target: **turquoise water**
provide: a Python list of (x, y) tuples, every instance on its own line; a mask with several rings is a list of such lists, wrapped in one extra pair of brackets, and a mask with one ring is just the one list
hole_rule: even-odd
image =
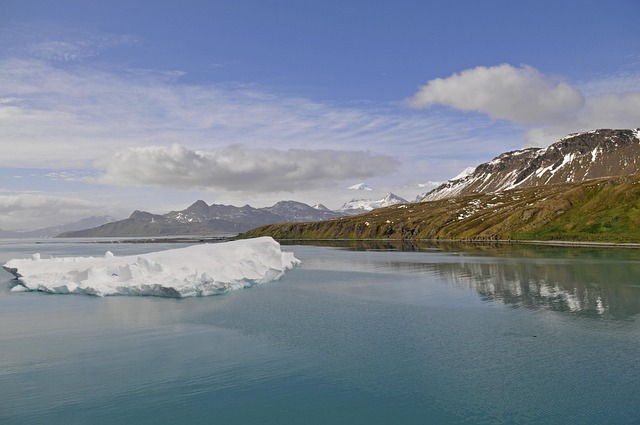
[[(209, 424), (455, 424), (568, 424), (640, 424), (640, 250), (528, 247), (403, 246), (362, 246), (350, 247), (283, 246), (303, 261), (302, 266), (289, 272), (279, 281), (214, 297), (183, 299), (140, 297), (99, 297), (8, 292), (13, 283), (9, 274), (0, 275), (0, 424)], [(170, 248), (169, 244), (126, 244), (8, 241), (0, 245), (0, 262), (38, 252), (44, 255), (102, 255), (107, 249), (120, 255)]]

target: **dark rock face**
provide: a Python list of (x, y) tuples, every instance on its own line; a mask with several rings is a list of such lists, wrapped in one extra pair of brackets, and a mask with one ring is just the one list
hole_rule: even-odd
[(271, 207), (263, 208), (254, 208), (248, 205), (241, 207), (226, 205), (213, 204), (209, 206), (203, 200), (199, 200), (183, 211), (173, 211), (163, 215), (154, 214), (143, 211), (134, 211), (128, 219), (110, 223), (97, 227), (80, 231), (63, 233), (60, 237), (117, 237), (142, 236), (197, 235), (217, 233), (236, 234), (266, 224), (287, 222), (318, 221), (337, 217), (342, 214), (327, 210), (319, 210), (303, 203), (292, 201), (282, 201)]
[(547, 148), (530, 148), (502, 154), (491, 161), (478, 166), (473, 173), (461, 179), (448, 181), (424, 196), (423, 201), (428, 201), (480, 193), (494, 193), (509, 189), (561, 183), (585, 181), (598, 178), (628, 175), (640, 172), (640, 129), (626, 130), (601, 129), (583, 133), (572, 134), (561, 139)]

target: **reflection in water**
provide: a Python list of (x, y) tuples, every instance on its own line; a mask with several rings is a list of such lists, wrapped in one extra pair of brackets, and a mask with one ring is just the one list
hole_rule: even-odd
[(453, 285), (474, 288), (485, 300), (502, 302), (506, 304), (518, 307), (543, 308), (558, 311), (566, 311), (588, 315), (605, 315), (621, 319), (637, 314), (640, 310), (640, 293), (636, 277), (640, 275), (640, 263), (599, 263), (574, 262), (558, 263), (541, 261), (537, 262), (505, 262), (489, 263), (473, 262), (472, 258), (470, 262), (429, 264), (431, 268)]
[(576, 248), (520, 245), (471, 245), (457, 244), (403, 245), (395, 246), (390, 243), (369, 245), (361, 242), (346, 248), (351, 249), (421, 251), (425, 254), (419, 261), (391, 261), (384, 265), (400, 272), (436, 274), (451, 286), (474, 289), (485, 301), (496, 301), (515, 307), (522, 307), (575, 313), (584, 316), (626, 319), (640, 313), (640, 252), (634, 249), (594, 248)]

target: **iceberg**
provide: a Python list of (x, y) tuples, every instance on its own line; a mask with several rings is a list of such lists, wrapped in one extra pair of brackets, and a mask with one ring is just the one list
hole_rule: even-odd
[(83, 294), (99, 296), (116, 295), (143, 295), (173, 297), (207, 296), (277, 280), (283, 276), (285, 272), (301, 263), (292, 253), (282, 251), (278, 242), (269, 237), (261, 237), (252, 239), (210, 244), (203, 244), (131, 256), (116, 256), (108, 251), (102, 257), (76, 257), (42, 258), (38, 253), (27, 259), (12, 259), (1, 266), (17, 278), (16, 291), (26, 290), (62, 294)]

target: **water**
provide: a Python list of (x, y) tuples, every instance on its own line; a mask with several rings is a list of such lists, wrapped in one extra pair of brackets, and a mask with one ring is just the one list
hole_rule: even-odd
[[(300, 268), (287, 272), (283, 280), (215, 297), (180, 299), (141, 297), (104, 297), (8, 292), (13, 283), (9, 274), (0, 274), (0, 424), (110, 424), (114, 423), (335, 424), (532, 424), (640, 424), (640, 321), (640, 250), (537, 247), (393, 246), (386, 245), (342, 247), (284, 246), (304, 262)], [(109, 244), (105, 243), (5, 241), (0, 248), (0, 262), (38, 252), (44, 255), (102, 255), (108, 249), (118, 256), (169, 248), (170, 244)]]

